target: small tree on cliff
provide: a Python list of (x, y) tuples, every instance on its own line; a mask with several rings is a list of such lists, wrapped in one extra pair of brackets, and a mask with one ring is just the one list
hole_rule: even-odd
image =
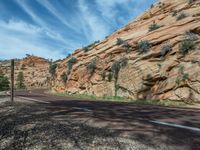
[(4, 91), (9, 89), (9, 82), (8, 78), (1, 74), (0, 75), (0, 91)]
[(56, 72), (57, 64), (55, 63), (51, 63), (49, 67), (49, 73), (53, 76), (54, 76)]
[(24, 89), (25, 88), (24, 81), (24, 77), (23, 72), (19, 72), (17, 77), (17, 81), (16, 85), (18, 89)]

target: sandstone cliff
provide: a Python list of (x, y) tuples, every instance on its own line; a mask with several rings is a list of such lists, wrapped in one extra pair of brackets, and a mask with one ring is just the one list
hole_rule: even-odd
[[(15, 60), (15, 85), (16, 83), (17, 77), (19, 73), (19, 72), (23, 72), (24, 79), (24, 83), (26, 88), (45, 88), (49, 87), (49, 81), (50, 77), (49, 70), (49, 61), (43, 58), (38, 57), (36, 56), (29, 55), (23, 59), (21, 59)], [(2, 61), (4, 62), (0, 62), (0, 72), (1, 72), (10, 78), (10, 61)]]
[(58, 63), (52, 84), (52, 88), (54, 91), (84, 94), (92, 94), (98, 96), (119, 96), (134, 99), (162, 99), (194, 101), (200, 101), (200, 0), (161, 0), (140, 16), (135, 20), (106, 38), (105, 40), (94, 43), (85, 48), (76, 50), (71, 56)]

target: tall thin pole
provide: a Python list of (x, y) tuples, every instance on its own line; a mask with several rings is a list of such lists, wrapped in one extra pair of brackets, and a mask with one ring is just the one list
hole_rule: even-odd
[(15, 101), (14, 100), (14, 59), (12, 59), (11, 62), (11, 92), (10, 90), (11, 98), (11, 102)]

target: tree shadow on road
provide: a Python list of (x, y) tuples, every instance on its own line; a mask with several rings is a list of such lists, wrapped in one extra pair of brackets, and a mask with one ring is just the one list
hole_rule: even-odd
[[(187, 149), (198, 149), (200, 144), (199, 133), (195, 133), (191, 131), (159, 126), (148, 122), (148, 120), (161, 119), (165, 119), (165, 114), (175, 119), (187, 116), (184, 111), (167, 110), (151, 108), (147, 110), (146, 106), (139, 107), (132, 105), (126, 105), (107, 103), (95, 102), (75, 101), (61, 102), (61, 101), (57, 103), (53, 102), (49, 104), (34, 104), (14, 103), (14, 105), (7, 103), (0, 105), (0, 149), (10, 150), (27, 149), (81, 149), (79, 150), (88, 149), (138, 149)], [(189, 112), (188, 116), (197, 115), (195, 112)], [(199, 126), (199, 120), (194, 121), (196, 126)]]

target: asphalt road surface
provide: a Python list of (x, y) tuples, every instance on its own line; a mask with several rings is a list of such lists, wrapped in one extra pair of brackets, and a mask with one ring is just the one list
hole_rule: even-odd
[[(156, 106), (141, 105), (137, 105), (129, 103), (124, 103), (100, 101), (82, 100), (77, 98), (67, 97), (61, 97), (45, 94), (40, 90), (36, 90), (30, 92), (26, 91), (16, 92), (16, 96), (24, 99), (28, 101), (32, 101), (49, 105), (54, 106), (60, 110), (68, 110), (67, 114), (71, 116), (76, 120), (89, 124), (92, 126), (97, 127), (111, 129), (118, 132), (122, 133), (126, 136), (133, 137), (137, 135), (138, 138), (141, 142), (146, 141), (150, 143), (158, 143), (167, 142), (172, 145), (176, 145), (177, 149), (196, 150), (200, 150), (200, 110), (196, 109), (173, 108)], [(50, 111), (58, 111), (53, 109)]]

